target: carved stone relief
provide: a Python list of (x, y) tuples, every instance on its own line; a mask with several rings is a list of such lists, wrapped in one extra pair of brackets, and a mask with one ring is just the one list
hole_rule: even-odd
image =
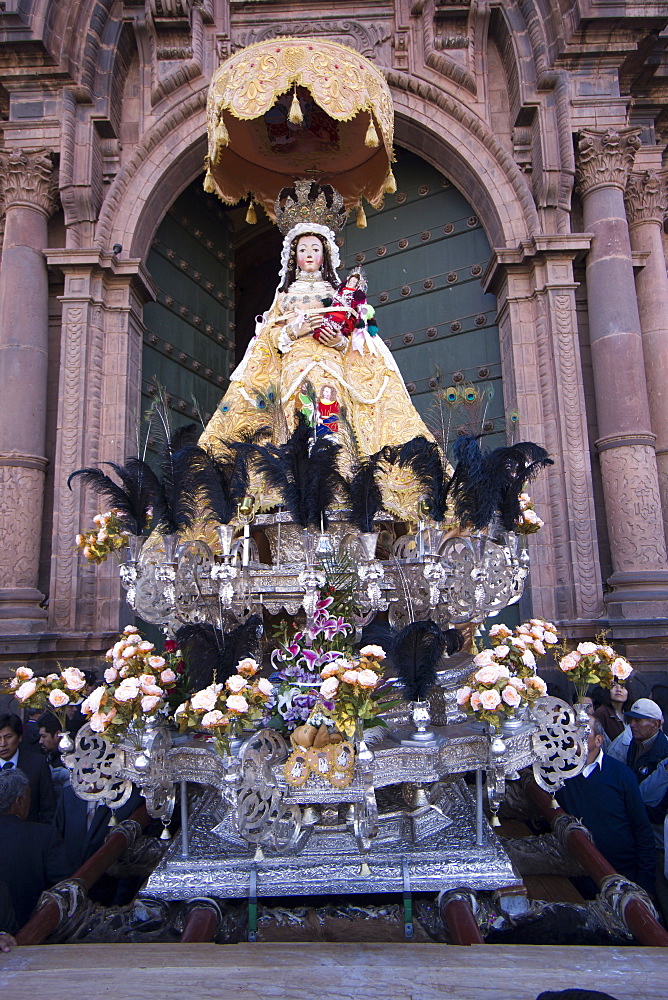
[(235, 51), (252, 44), (288, 34), (293, 37), (322, 35), (333, 41), (337, 41), (355, 49), (367, 58), (375, 59), (382, 63), (390, 63), (390, 49), (389, 40), (393, 37), (390, 22), (346, 19), (303, 20), (279, 24), (275, 22), (257, 28), (239, 27), (232, 30), (232, 47)]
[(36, 588), (38, 580), (39, 552), (40, 547), (44, 473), (44, 467), (26, 467), (20, 464), (10, 464), (11, 459), (6, 459), (0, 466), (0, 535), (3, 549), (0, 561), (0, 589)]
[(641, 144), (639, 128), (626, 128), (618, 130), (609, 128), (604, 130), (596, 129), (582, 129), (579, 134), (576, 179), (583, 196), (602, 186), (612, 186), (625, 190), (628, 174), (632, 167), (636, 153)]
[(574, 540), (577, 559), (574, 568), (577, 589), (578, 617), (599, 616), (602, 610), (602, 594), (596, 542), (593, 532), (593, 500), (588, 455), (581, 373), (577, 339), (574, 296), (572, 292), (558, 292), (553, 295), (551, 302), (555, 332), (555, 354), (562, 425), (566, 446), (563, 458), (568, 484), (569, 521)]
[(605, 450), (600, 453), (608, 525), (614, 568), (619, 572), (666, 569), (666, 553), (654, 451), (649, 445), (633, 444)]
[[(80, 458), (81, 408), (81, 382), (85, 369), (86, 329), (86, 317), (87, 311), (83, 305), (69, 304), (63, 313), (63, 348), (61, 356), (60, 408), (61, 428), (57, 459), (57, 472), (72, 471), (81, 466)], [(79, 494), (63, 488), (59, 493), (58, 513), (54, 520), (54, 535), (58, 542), (58, 558), (54, 562), (54, 575), (51, 587), (52, 598), (50, 604), (51, 623), (53, 627), (74, 627), (74, 600), (76, 595), (72, 593), (72, 582), (76, 577), (75, 561), (78, 557), (72, 541), (79, 530), (78, 517), (80, 506)]]
[(27, 151), (19, 150), (0, 150), (0, 183), (5, 209), (18, 205), (25, 205), (32, 208), (38, 207), (48, 217), (54, 212), (57, 204), (57, 172), (54, 171), (53, 162), (47, 150)]
[(625, 194), (625, 202), (629, 226), (642, 222), (655, 222), (661, 225), (668, 206), (668, 171), (646, 171), (642, 173), (629, 173)]

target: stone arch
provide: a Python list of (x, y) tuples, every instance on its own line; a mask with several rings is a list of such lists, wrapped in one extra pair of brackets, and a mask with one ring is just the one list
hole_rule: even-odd
[[(397, 119), (397, 141), (419, 155), (453, 180), (470, 202), (481, 219), (492, 247), (515, 247), (541, 230), (538, 215), (529, 189), (517, 165), (482, 122), (445, 93), (402, 74), (391, 73)], [(96, 245), (104, 250), (119, 242), (134, 257), (144, 259), (158, 223), (165, 210), (201, 170), (206, 149), (205, 130), (206, 87), (179, 103), (146, 134), (115, 181), (106, 198), (96, 229)], [(435, 109), (439, 112), (434, 127)]]
[(159, 222), (167, 208), (203, 168), (203, 162), (206, 151), (206, 133), (205, 114), (207, 86), (179, 103), (146, 133), (114, 182), (106, 198), (96, 227), (95, 244), (103, 250), (119, 242), (133, 257), (145, 259), (152, 238)]
[(470, 202), (480, 218), (493, 248), (515, 247), (521, 242), (540, 232), (540, 220), (531, 192), (518, 166), (482, 121), (445, 92), (414, 78), (392, 71), (386, 75), (392, 88), (397, 121), (396, 136), (398, 141), (446, 174)]

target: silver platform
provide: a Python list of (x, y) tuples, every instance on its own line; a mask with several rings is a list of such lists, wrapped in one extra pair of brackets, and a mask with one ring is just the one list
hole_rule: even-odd
[(432, 892), (465, 887), (478, 890), (521, 890), (522, 884), (502, 846), (485, 820), (483, 824), (483, 844), (477, 846), (475, 803), (463, 779), (457, 779), (443, 786), (432, 805), (407, 814), (405, 808), (384, 810), (381, 802), (378, 833), (369, 850), (361, 854), (350, 824), (340, 823), (335, 827), (315, 826), (307, 843), (298, 855), (264, 855), (251, 849), (235, 833), (229, 816), (220, 821), (220, 796), (213, 789), (205, 791), (189, 815), (189, 857), (183, 858), (181, 839), (176, 837), (141, 893), (171, 901), (196, 896), (231, 898), (307, 895), (427, 891)]

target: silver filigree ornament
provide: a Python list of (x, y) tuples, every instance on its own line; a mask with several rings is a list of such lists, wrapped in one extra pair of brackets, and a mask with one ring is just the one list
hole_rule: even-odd
[(528, 714), (537, 726), (531, 737), (532, 747), (537, 758), (533, 765), (533, 775), (538, 785), (552, 795), (561, 788), (566, 779), (577, 776), (586, 764), (587, 756), (586, 730), (577, 720), (573, 709), (561, 700), (550, 696), (543, 696), (535, 701), (528, 709)]
[(77, 795), (82, 799), (104, 805), (114, 810), (125, 804), (132, 793), (132, 782), (122, 775), (125, 753), (124, 748), (113, 743), (103, 735), (93, 732), (88, 722), (78, 731), (73, 752), (64, 756), (63, 761), (70, 771), (70, 784)]

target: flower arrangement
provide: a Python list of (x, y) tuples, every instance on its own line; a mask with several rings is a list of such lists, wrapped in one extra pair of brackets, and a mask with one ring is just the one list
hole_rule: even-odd
[(379, 646), (367, 645), (360, 650), (359, 657), (351, 660), (341, 656), (333, 659), (320, 670), (321, 679), (320, 694), (327, 704), (333, 702), (333, 715), (338, 729), (350, 739), (354, 734), (357, 720), (377, 720), (381, 713), (391, 707), (390, 703), (384, 701), (383, 668), (383, 661), (386, 657), (385, 651)]
[(528, 493), (524, 492), (519, 495), (520, 515), (514, 529), (517, 534), (529, 535), (537, 532), (544, 526), (544, 522), (535, 511), (533, 501)]
[(229, 754), (229, 735), (238, 735), (246, 728), (265, 716), (274, 696), (274, 687), (268, 679), (255, 677), (260, 669), (254, 659), (247, 657), (239, 662), (234, 673), (223, 683), (214, 683), (195, 693), (175, 710), (174, 717), (181, 733), (196, 730), (204, 730), (213, 734), (215, 748), (220, 755)]
[(545, 656), (549, 648), (557, 645), (558, 639), (555, 625), (542, 619), (535, 618), (519, 626), (512, 631), (501, 623), (492, 626), (489, 633), (497, 662), (505, 662), (513, 674), (522, 678), (534, 676), (536, 667), (536, 656)]
[(76, 546), (87, 560), (95, 564), (99, 564), (105, 561), (109, 555), (124, 548), (127, 544), (128, 532), (123, 530), (118, 511), (111, 510), (104, 513), (95, 515), (93, 519), (96, 528), (84, 534), (76, 534)]
[(130, 725), (143, 729), (147, 720), (158, 715), (165, 707), (168, 694), (177, 682), (176, 674), (164, 657), (157, 654), (153, 643), (143, 640), (135, 626), (129, 624), (112, 648), (105, 653), (109, 665), (104, 672), (104, 683), (91, 692), (81, 705), (81, 710), (87, 717), (92, 730), (117, 739), (126, 732)]
[[(321, 694), (322, 670), (329, 664), (337, 660), (349, 661), (352, 651), (353, 627), (340, 616), (332, 615), (330, 609), (334, 599), (328, 596), (317, 601), (312, 625), (304, 629), (286, 628), (277, 636), (278, 646), (272, 651), (271, 662), (276, 672), (277, 689), (273, 723), (278, 727), (290, 731), (307, 721), (317, 702), (324, 698), (326, 708), (331, 711), (333, 707), (333, 697)], [(335, 691), (334, 685), (330, 685), (328, 690)]]
[(555, 626), (541, 619), (531, 619), (528, 623), (518, 626), (513, 632), (502, 624), (494, 625), (488, 634), (494, 646), (490, 649), (484, 649), (474, 657), (473, 664), (477, 668), (470, 677), (467, 684), (457, 690), (457, 704), (469, 713), (497, 728), (524, 703), (529, 704), (547, 693), (547, 685), (536, 673), (536, 655), (545, 655), (549, 646), (557, 645), (557, 638)]
[(82, 693), (86, 685), (86, 679), (82, 671), (75, 667), (61, 668), (59, 673), (50, 673), (46, 677), (36, 676), (31, 668), (25, 667), (17, 668), (14, 676), (8, 685), (8, 689), (21, 704), (26, 707), (48, 710), (57, 717), (64, 731), (66, 721), (66, 711), (68, 707), (78, 705), (82, 700)]
[(610, 689), (614, 683), (625, 684), (633, 669), (628, 660), (617, 654), (613, 648), (605, 643), (604, 636), (596, 636), (597, 642), (586, 641), (579, 643), (575, 650), (567, 651), (558, 663), (559, 669), (568, 676), (576, 688), (579, 699), (585, 696), (589, 685), (597, 684)]

